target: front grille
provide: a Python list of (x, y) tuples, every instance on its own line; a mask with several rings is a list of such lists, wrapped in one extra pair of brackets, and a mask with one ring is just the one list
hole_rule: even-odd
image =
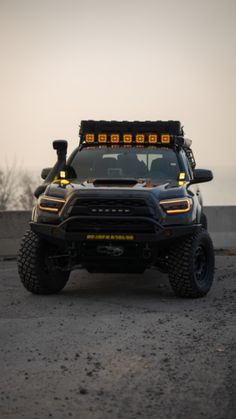
[(145, 200), (143, 199), (113, 198), (115, 199), (105, 198), (78, 198), (74, 203), (75, 207), (76, 205), (83, 206), (94, 206), (92, 207), (101, 206), (106, 206), (111, 207), (115, 206), (130, 207), (144, 207), (147, 205)]
[(155, 217), (155, 209), (152, 204), (148, 203), (143, 199), (139, 199), (135, 198), (134, 199), (124, 198), (87, 198), (82, 197), (75, 200), (68, 209), (68, 215), (72, 216), (83, 215), (98, 215), (100, 216), (105, 215), (120, 216), (118, 215), (127, 216), (140, 216)]
[(130, 233), (135, 234), (143, 233), (144, 234), (155, 233), (158, 227), (157, 223), (160, 216), (158, 212), (158, 208), (151, 196), (143, 194), (144, 198), (135, 196), (126, 196), (122, 197), (121, 192), (116, 198), (115, 194), (111, 196), (97, 196), (81, 193), (80, 195), (72, 199), (69, 205), (65, 210), (64, 216), (66, 221), (64, 227), (67, 232), (84, 233), (113, 233), (126, 234)]

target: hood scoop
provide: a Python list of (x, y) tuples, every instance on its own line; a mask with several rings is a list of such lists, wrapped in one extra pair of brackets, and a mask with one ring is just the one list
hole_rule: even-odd
[(114, 187), (125, 186), (129, 187), (134, 186), (139, 182), (136, 179), (132, 178), (99, 178), (93, 180), (93, 185), (96, 187), (102, 186), (105, 187)]

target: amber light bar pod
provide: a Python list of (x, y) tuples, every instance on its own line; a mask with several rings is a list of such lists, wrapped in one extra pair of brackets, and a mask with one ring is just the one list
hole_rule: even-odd
[(87, 121), (83, 120), (81, 122), (79, 134), (80, 138), (80, 146), (97, 145), (115, 145), (113, 144), (121, 145), (125, 144), (136, 145), (154, 145), (173, 146), (175, 145), (185, 147), (191, 147), (191, 140), (185, 139), (183, 129), (179, 121), (93, 121), (89, 120)]

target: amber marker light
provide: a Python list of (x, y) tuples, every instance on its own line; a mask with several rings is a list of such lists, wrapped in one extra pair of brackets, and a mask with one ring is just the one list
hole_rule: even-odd
[(110, 140), (111, 138), (111, 143), (115, 144), (119, 143), (120, 137), (119, 139), (119, 134), (111, 134)]
[(145, 138), (144, 134), (137, 134), (136, 137), (136, 143), (141, 144), (143, 144), (145, 140)]
[(161, 137), (161, 143), (164, 144), (170, 144), (170, 135), (168, 134), (162, 134)]
[(149, 144), (157, 144), (157, 140), (158, 138), (156, 134), (151, 134), (148, 136), (148, 140)]
[(85, 138), (86, 143), (94, 143), (95, 138), (94, 134), (87, 134), (86, 133)]
[(180, 186), (182, 186), (186, 183), (185, 180), (186, 175), (185, 172), (181, 172), (179, 173), (178, 184)]
[(125, 144), (129, 144), (132, 143), (132, 135), (130, 134), (124, 134), (123, 137), (123, 141)]
[(179, 180), (183, 180), (181, 181), (185, 180), (185, 176), (186, 176), (185, 172), (180, 172), (179, 175)]
[(107, 141), (107, 134), (98, 134), (98, 142), (101, 143), (106, 143)]
[(180, 198), (178, 199), (171, 199), (160, 201), (160, 204), (164, 211), (168, 214), (177, 214), (189, 212), (192, 206), (192, 200), (189, 198)]
[(60, 171), (59, 175), (61, 179), (65, 179), (66, 177), (66, 172), (64, 171)]

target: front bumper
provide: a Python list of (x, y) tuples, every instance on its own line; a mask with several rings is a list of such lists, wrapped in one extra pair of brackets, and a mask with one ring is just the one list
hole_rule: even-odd
[[(160, 224), (155, 220), (148, 217), (134, 217), (130, 218), (130, 226), (125, 225), (125, 220), (127, 223), (127, 217), (119, 217), (120, 224), (118, 230), (116, 226), (117, 217), (107, 216), (101, 218), (89, 216), (89, 221), (93, 222), (93, 226), (87, 226), (88, 217), (84, 216), (77, 216), (75, 217), (70, 217), (57, 225), (33, 222), (30, 223), (31, 229), (39, 236), (53, 243), (63, 246), (70, 243), (74, 243), (89, 242), (91, 237), (96, 240), (97, 235), (100, 235), (100, 241), (104, 236), (104, 241), (109, 242), (109, 238), (112, 234), (120, 242), (125, 241), (127, 236), (132, 236), (132, 242), (137, 243), (149, 243), (153, 245), (157, 244), (161, 242), (162, 246), (171, 244), (172, 242), (181, 238), (192, 234), (197, 230), (201, 228), (201, 224), (175, 225), (164, 226)], [(145, 226), (141, 229), (134, 226)], [(95, 223), (99, 221), (98, 225)], [(124, 226), (122, 223), (124, 220)]]

